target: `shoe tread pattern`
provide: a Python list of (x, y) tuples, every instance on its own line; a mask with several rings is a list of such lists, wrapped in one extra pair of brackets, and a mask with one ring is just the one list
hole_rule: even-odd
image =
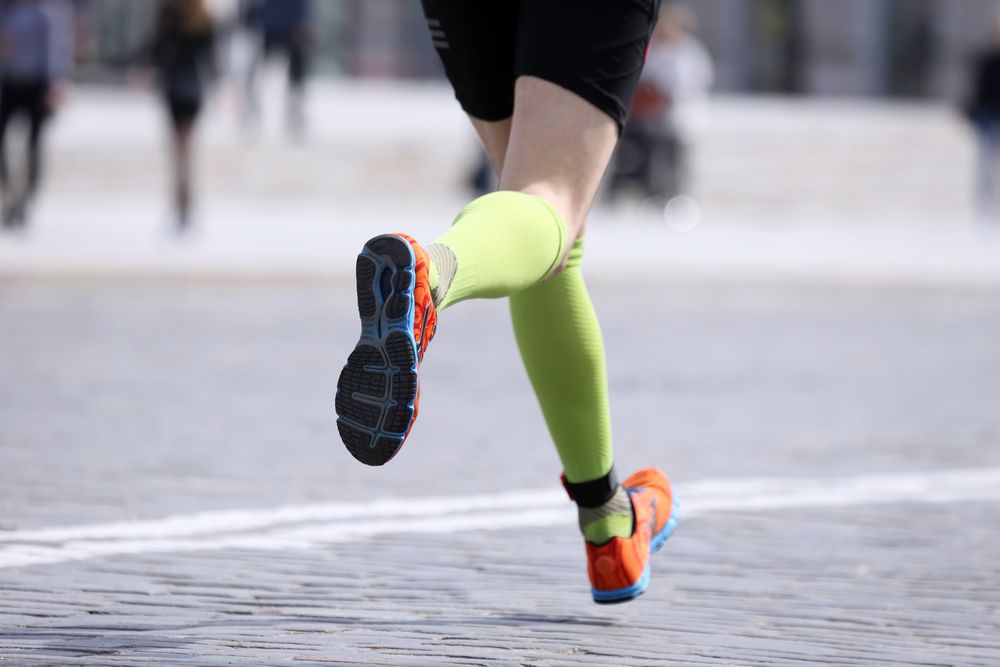
[(338, 430), (347, 449), (356, 459), (368, 465), (383, 465), (398, 452), (412, 423), (417, 392), (417, 361), (412, 330), (413, 315), (414, 255), (408, 243), (396, 236), (386, 235), (370, 240), (358, 258), (356, 266), (358, 309), (362, 324), (362, 335), (343, 370), (338, 381), (336, 404)]

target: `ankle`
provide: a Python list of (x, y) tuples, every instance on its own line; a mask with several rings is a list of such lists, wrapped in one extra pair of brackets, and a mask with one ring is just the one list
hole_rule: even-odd
[(446, 245), (438, 243), (432, 243), (423, 247), (429, 258), (430, 287), (433, 301), (436, 307), (441, 305), (445, 298), (457, 271), (457, 261), (454, 252)]
[(578, 507), (578, 517), (580, 529), (586, 541), (596, 545), (604, 544), (615, 537), (626, 538), (630, 537), (634, 530), (634, 513), (628, 494), (620, 484), (610, 499), (599, 507), (593, 508)]
[(619, 484), (613, 466), (606, 475), (596, 479), (577, 483), (569, 482), (564, 474), (563, 482), (569, 496), (578, 505), (578, 516), (580, 529), (586, 540), (594, 544), (602, 544), (615, 537), (627, 538), (632, 534), (634, 527), (634, 514), (630, 498), (624, 488)]

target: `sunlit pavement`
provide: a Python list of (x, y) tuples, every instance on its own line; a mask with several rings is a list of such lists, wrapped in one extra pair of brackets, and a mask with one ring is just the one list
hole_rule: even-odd
[(1000, 659), (1000, 410), (1000, 306), (994, 236), (964, 225), (864, 226), (702, 220), (688, 232), (630, 212), (626, 205), (600, 211), (589, 236), (587, 269), (606, 338), (619, 469), (659, 465), (678, 483), (682, 527), (655, 558), (651, 588), (627, 606), (598, 607), (590, 601), (580, 540), (557, 481), (560, 469), (519, 361), (503, 301), (467, 302), (445, 312), (427, 359), (420, 419), (401, 454), (382, 469), (357, 464), (337, 440), (333, 402), (337, 373), (357, 333), (350, 270), (356, 246), (375, 231), (402, 226), (430, 236), (461, 206), (459, 195), (329, 202), (320, 197), (242, 198), (229, 192), (205, 203), (201, 228), (188, 240), (170, 237), (153, 189), (105, 197), (70, 188), (66, 179), (42, 208), (28, 236), (0, 240), (0, 616), (0, 663), (18, 665), (426, 664), (430, 665), (873, 664), (995, 665)]
[[(590, 603), (581, 547), (570, 507), (558, 505), (558, 465), (516, 356), (503, 302), (470, 302), (448, 312), (428, 357), (421, 418), (400, 456), (380, 470), (355, 463), (337, 440), (332, 406), (337, 370), (356, 332), (350, 290), (334, 282), (7, 281), (0, 287), (2, 514), (7, 532), (0, 534), (0, 653), (12, 664), (428, 664), (650, 664), (655, 662), (768, 664), (800, 661), (989, 664), (997, 661), (998, 455), (1000, 362), (995, 341), (1000, 312), (995, 295), (888, 291), (705, 288), (695, 291), (662, 285), (598, 287), (594, 294), (607, 337), (620, 468), (661, 465), (691, 497), (692, 513), (655, 561), (653, 585), (641, 601), (607, 609)], [(557, 515), (540, 528), (520, 524), (520, 508), (484, 514), (485, 527), (512, 514), (515, 526), (504, 530), (459, 529), (426, 521), (464, 508), (434, 508), (399, 520), (398, 532), (353, 536), (367, 515), (338, 524), (308, 510), (389, 498), (468, 497), (535, 489), (552, 494), (543, 505)], [(773, 509), (755, 504), (775, 488), (759, 478), (849, 480), (876, 473), (890, 478), (861, 499), (850, 485)], [(284, 529), (325, 529), (307, 543), (237, 523), (240, 517), (269, 517), (277, 506), (291, 512)], [(934, 474), (959, 470), (986, 475), (987, 484), (934, 497)], [(894, 502), (904, 472), (930, 481), (918, 501)], [(707, 479), (734, 492), (715, 510), (694, 493)], [(241, 510), (187, 536), (202, 511)], [(53, 562), (16, 566), (12, 555), (54, 555)], [(177, 516), (174, 526), (126, 523)], [(228, 549), (218, 536), (251, 538)]]

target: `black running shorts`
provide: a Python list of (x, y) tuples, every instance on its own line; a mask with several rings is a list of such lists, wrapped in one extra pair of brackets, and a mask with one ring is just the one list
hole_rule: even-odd
[(497, 121), (512, 116), (515, 79), (523, 75), (538, 77), (570, 90), (609, 115), (622, 127), (643, 65), (650, 36), (657, 17), (661, 0), (421, 0), (433, 41), (462, 108), (472, 117), (488, 121)]

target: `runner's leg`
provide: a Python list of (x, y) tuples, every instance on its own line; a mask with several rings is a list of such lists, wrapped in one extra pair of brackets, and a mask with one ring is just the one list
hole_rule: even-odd
[[(456, 90), (500, 174), (500, 190), (535, 195), (552, 205), (566, 226), (568, 242), (564, 252), (571, 254), (562, 275), (509, 294), (512, 318), (522, 356), (571, 485), (597, 484), (600, 493), (581, 504), (581, 526), (588, 540), (597, 543), (632, 533), (632, 512), (627, 498), (615, 481), (604, 353), (599, 325), (580, 271), (586, 217), (612, 153), (639, 70), (657, 4), (651, 1), (647, 8), (616, 16), (600, 5), (522, 4), (518, 15), (519, 37), (516, 67), (517, 78), (511, 119), (490, 122), (476, 117), (477, 105), (488, 96), (469, 83), (472, 78), (455, 52), (458, 46), (447, 20), (431, 20), (431, 31)], [(595, 66), (606, 79), (597, 89), (589, 86), (590, 74), (576, 68)], [(577, 35), (557, 45), (561, 34)], [(561, 33), (551, 29), (556, 25), (568, 28)], [(462, 274), (462, 260), (459, 256), (457, 274)], [(621, 21), (608, 31), (609, 21)], [(447, 235), (438, 241), (447, 246)], [(444, 306), (458, 301), (445, 299)]]
[(168, 95), (165, 99), (169, 118), (171, 160), (173, 193), (176, 217), (176, 231), (186, 232), (191, 225), (193, 164), (193, 141), (194, 129), (200, 106), (200, 100), (172, 97)]
[(6, 140), (11, 114), (9, 99), (9, 95), (4, 91), (0, 96), (0, 199), (2, 199), (3, 213), (3, 222), (5, 226), (9, 224), (12, 210), (11, 206), (9, 188), (9, 171), (6, 147)]
[(30, 198), (34, 196), (40, 183), (42, 174), (42, 138), (50, 112), (47, 107), (48, 103), (47, 97), (48, 89), (47, 85), (40, 85), (33, 92), (33, 98), (31, 102), (29, 118), (27, 182), (26, 197)]
[(536, 195), (550, 202), (566, 223), (571, 241), (579, 237), (585, 226), (585, 221), (617, 140), (617, 126), (611, 117), (569, 90), (548, 81), (530, 76), (522, 76), (516, 82), (515, 109), (500, 184), (500, 190), (512, 190)]
[[(614, 464), (604, 350), (600, 327), (582, 276), (583, 236), (572, 247), (565, 268), (559, 275), (509, 296), (512, 320), (521, 355), (570, 483), (584, 483), (608, 477)], [(471, 119), (501, 179), (501, 189), (523, 187), (557, 202), (576, 228), (583, 229), (587, 214), (617, 135), (613, 120), (568, 91), (546, 82), (527, 78), (519, 81), (513, 118), (494, 122)], [(592, 508), (581, 509), (580, 524), (586, 539), (602, 544), (615, 536), (627, 537), (632, 531), (632, 512), (624, 493), (616, 489), (609, 502), (603, 498), (598, 513)], [(554, 128), (544, 112), (549, 109), (554, 117), (573, 118), (564, 131)], [(587, 171), (583, 154), (598, 157)], [(553, 160), (550, 155), (562, 151), (563, 155)]]
[[(472, 79), (453, 53), (447, 22), (429, 16), (430, 27), (460, 101), (470, 116), (500, 174), (500, 190), (532, 195), (549, 204), (564, 222), (568, 239), (564, 271), (509, 295), (513, 322), (521, 354), (563, 464), (567, 489), (579, 508), (580, 527), (587, 542), (588, 566), (595, 602), (624, 601), (642, 593), (649, 582), (649, 554), (659, 548), (677, 524), (668, 480), (656, 469), (645, 469), (627, 479), (628, 491), (618, 483), (614, 470), (604, 351), (600, 328), (580, 271), (586, 217), (608, 163), (636, 83), (659, 2), (636, 3), (625, 11), (587, 0), (577, 3), (520, 3), (516, 91), (509, 125), (503, 116), (479, 116), (474, 108), (483, 98), (482, 91), (462, 89)], [(484, 241), (471, 226), (467, 231), (469, 245)], [(453, 254), (456, 276), (462, 274), (462, 253)], [(447, 247), (451, 239), (447, 233), (434, 246)], [(446, 284), (436, 286), (438, 297), (449, 292)], [(470, 290), (466, 297), (487, 295)]]
[[(570, 91), (534, 77), (522, 77), (516, 82), (513, 118), (492, 123), (480, 121), (476, 125), (493, 160), (502, 163), (499, 192), (481, 197), (461, 212), (452, 227), (427, 248), (440, 278), (431, 277), (438, 307), (443, 309), (466, 298), (511, 296), (536, 284), (556, 270), (580, 233), (617, 138), (617, 129), (613, 119)], [(509, 139), (504, 150), (502, 139), (509, 122)]]
[(7, 137), (11, 122), (18, 115), (26, 111), (26, 102), (27, 98), (23, 86), (5, 82), (0, 89), (0, 198), (2, 198), (2, 223), (4, 227), (17, 227), (21, 222), (19, 194), (12, 186), (10, 178), (10, 164), (7, 153)]
[[(604, 349), (600, 327), (582, 276), (583, 235), (574, 243), (564, 270), (558, 276), (510, 296), (512, 321), (522, 358), (570, 483), (584, 483), (606, 477), (614, 465)], [(573, 220), (581, 230), (616, 137), (616, 129), (611, 118), (566, 90), (536, 79), (523, 78), (519, 81), (513, 122), (488, 123), (472, 120), (490, 154), (501, 177), (501, 187), (524, 185), (559, 202), (565, 219)], [(581, 527), (588, 540), (598, 543), (632, 533), (632, 515), (626, 498), (617, 492), (612, 503), (595, 516), (590, 507), (581, 511)], [(549, 118), (571, 118), (576, 122), (564, 124), (565, 130), (553, 128)], [(588, 171), (579, 168), (587, 163), (579, 154), (598, 156)], [(562, 152), (558, 159), (549, 156)]]
[(175, 200), (178, 229), (183, 230), (189, 226), (190, 220), (192, 193), (191, 189), (192, 169), (192, 144), (193, 122), (181, 122), (174, 128), (173, 139), (173, 153)]
[(288, 88), (286, 104), (286, 126), (289, 133), (293, 138), (301, 138), (305, 131), (306, 122), (305, 109), (305, 85), (308, 63), (308, 48), (304, 37), (295, 36), (284, 46), (288, 59)]

